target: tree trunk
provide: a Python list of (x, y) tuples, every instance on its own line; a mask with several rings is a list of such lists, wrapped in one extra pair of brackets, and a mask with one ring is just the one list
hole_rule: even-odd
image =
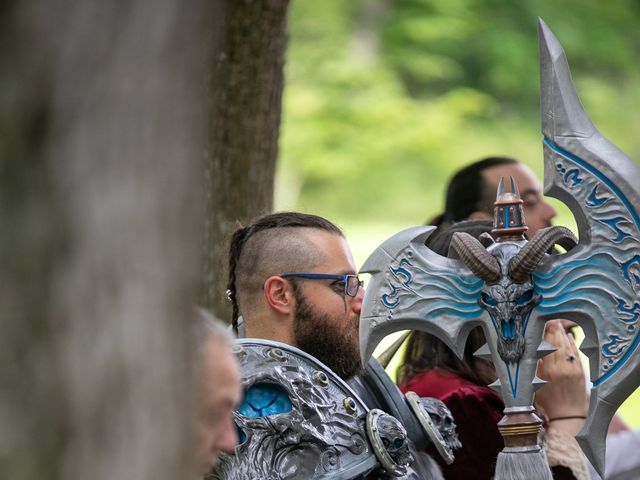
[(214, 104), (211, 126), (210, 145), (206, 160), (206, 216), (203, 247), (204, 257), (202, 277), (201, 304), (212, 308), (220, 318), (229, 319), (231, 309), (225, 297), (228, 238), (238, 224), (272, 210), (275, 167), (277, 157), (283, 85), (285, 52), (287, 40), (286, 27), (288, 0), (237, 0), (228, 3), (225, 15), (225, 29), (220, 32), (221, 49), (213, 61), (216, 67), (212, 81)]
[(0, 469), (4, 479), (185, 479), (190, 445), (188, 434), (189, 353), (186, 341), (199, 282), (199, 237), (202, 209), (193, 207), (204, 203), (200, 188), (206, 121), (206, 75), (215, 44), (211, 39), (213, 1), (141, 0), (122, 2), (25, 0), (20, 2), (3, 2), (0, 7), (0, 163), (0, 290), (0, 376), (3, 385), (0, 401)]

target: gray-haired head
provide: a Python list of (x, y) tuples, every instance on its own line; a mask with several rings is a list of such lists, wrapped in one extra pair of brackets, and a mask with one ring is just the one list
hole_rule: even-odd
[(199, 479), (216, 464), (218, 456), (221, 452), (231, 453), (237, 444), (238, 439), (232, 412), (242, 397), (240, 373), (236, 358), (230, 347), (233, 339), (227, 327), (204, 309), (197, 308), (195, 312), (196, 316), (192, 331), (193, 352), (194, 396), (193, 412), (194, 416), (194, 440), (193, 449), (194, 467)]
[(212, 314), (203, 308), (196, 307), (196, 320), (193, 326), (193, 339), (197, 353), (200, 353), (205, 343), (210, 340), (215, 340), (226, 346), (230, 347), (234, 340), (234, 338), (229, 328)]

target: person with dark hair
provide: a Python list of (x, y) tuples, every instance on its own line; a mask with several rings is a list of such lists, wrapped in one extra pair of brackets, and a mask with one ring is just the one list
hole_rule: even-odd
[[(419, 416), (413, 414), (401, 393), (382, 372), (363, 371), (360, 360), (359, 321), (364, 294), (350, 250), (340, 229), (323, 217), (295, 212), (282, 212), (263, 216), (233, 232), (229, 249), (229, 277), (227, 294), (233, 306), (232, 325), (242, 339), (237, 346), (245, 395), (236, 412), (236, 421), (242, 439), (233, 457), (224, 455), (216, 479), (231, 480), (250, 478), (328, 478), (332, 475), (343, 479), (387, 478), (443, 480), (438, 464), (425, 453), (416, 451), (416, 442), (422, 445), (432, 441)], [(420, 407), (423, 415), (431, 415), (429, 408), (438, 408), (444, 419), (449, 412), (442, 403), (434, 401)], [(441, 449), (456, 444), (455, 429), (449, 425)], [(397, 402), (402, 409), (383, 408), (384, 402)], [(410, 437), (402, 423), (412, 426)], [(383, 400), (376, 395), (379, 391), (386, 392)], [(369, 414), (361, 415), (366, 407)]]
[(455, 173), (447, 187), (444, 212), (426, 223), (437, 226), (447, 225), (464, 220), (488, 220), (493, 218), (493, 204), (499, 180), (505, 178), (513, 177), (520, 190), (529, 236), (534, 235), (539, 229), (551, 226), (551, 221), (557, 213), (553, 207), (545, 201), (542, 195), (540, 183), (533, 172), (526, 166), (514, 159), (509, 157), (496, 156), (482, 159), (467, 166)]
[(319, 216), (295, 212), (280, 212), (260, 217), (251, 224), (235, 231), (231, 239), (229, 254), (229, 269), (228, 296), (233, 306), (232, 322), (237, 332), (239, 316), (242, 316), (247, 337), (268, 339), (292, 345), (319, 359), (341, 377), (348, 380), (360, 370), (358, 339), (359, 317), (364, 294), (350, 250), (340, 229), (334, 224)]
[[(491, 363), (473, 355), (486, 341), (480, 326), (470, 332), (462, 359), (458, 358), (446, 345), (434, 336), (421, 332), (413, 332), (409, 337), (402, 364), (398, 371), (398, 382), (403, 392), (414, 391), (419, 395), (438, 398), (448, 406), (456, 421), (462, 448), (456, 452), (456, 458), (452, 465), (441, 464), (445, 478), (454, 480), (471, 478), (490, 480), (494, 475), (497, 455), (505, 446), (497, 425), (503, 415), (504, 405), (501, 397), (488, 386), (498, 378)], [(579, 361), (568, 362), (566, 358), (577, 358), (578, 352), (573, 339), (566, 334), (559, 321), (547, 323), (546, 339), (558, 347), (557, 351), (542, 360), (539, 375), (551, 382), (537, 393), (537, 404), (551, 419), (579, 416), (583, 418), (557, 421), (548, 424), (546, 433), (549, 440), (547, 454), (555, 479), (588, 479), (588, 474), (577, 444), (573, 438), (583, 423), (586, 410), (586, 393), (582, 367)], [(464, 232), (476, 238), (485, 233), (490, 233), (493, 225), (491, 221), (464, 221), (437, 230), (429, 239), (427, 246), (436, 253), (446, 257), (454, 232)]]

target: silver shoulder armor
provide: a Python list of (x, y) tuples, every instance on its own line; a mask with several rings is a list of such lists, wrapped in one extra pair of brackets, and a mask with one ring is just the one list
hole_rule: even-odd
[(322, 479), (347, 480), (366, 478), (419, 478), (411, 468), (414, 458), (405, 428), (399, 420), (379, 409), (370, 410), (352, 388), (317, 359), (291, 346), (276, 342), (256, 339), (239, 339), (232, 348), (240, 363), (245, 397), (234, 414), (239, 436), (239, 443), (233, 455), (223, 454), (216, 473), (208, 477), (213, 479), (238, 480)]

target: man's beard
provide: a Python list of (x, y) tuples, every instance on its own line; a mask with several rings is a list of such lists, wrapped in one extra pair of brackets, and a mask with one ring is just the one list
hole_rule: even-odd
[(305, 296), (299, 291), (295, 292), (297, 310), (294, 325), (294, 338), (297, 347), (318, 359), (345, 381), (362, 372), (359, 355), (359, 346), (352, 339), (353, 330), (357, 329), (357, 325), (346, 325), (341, 329), (336, 326), (336, 322), (331, 322), (331, 316), (318, 313), (316, 309), (306, 301)]

